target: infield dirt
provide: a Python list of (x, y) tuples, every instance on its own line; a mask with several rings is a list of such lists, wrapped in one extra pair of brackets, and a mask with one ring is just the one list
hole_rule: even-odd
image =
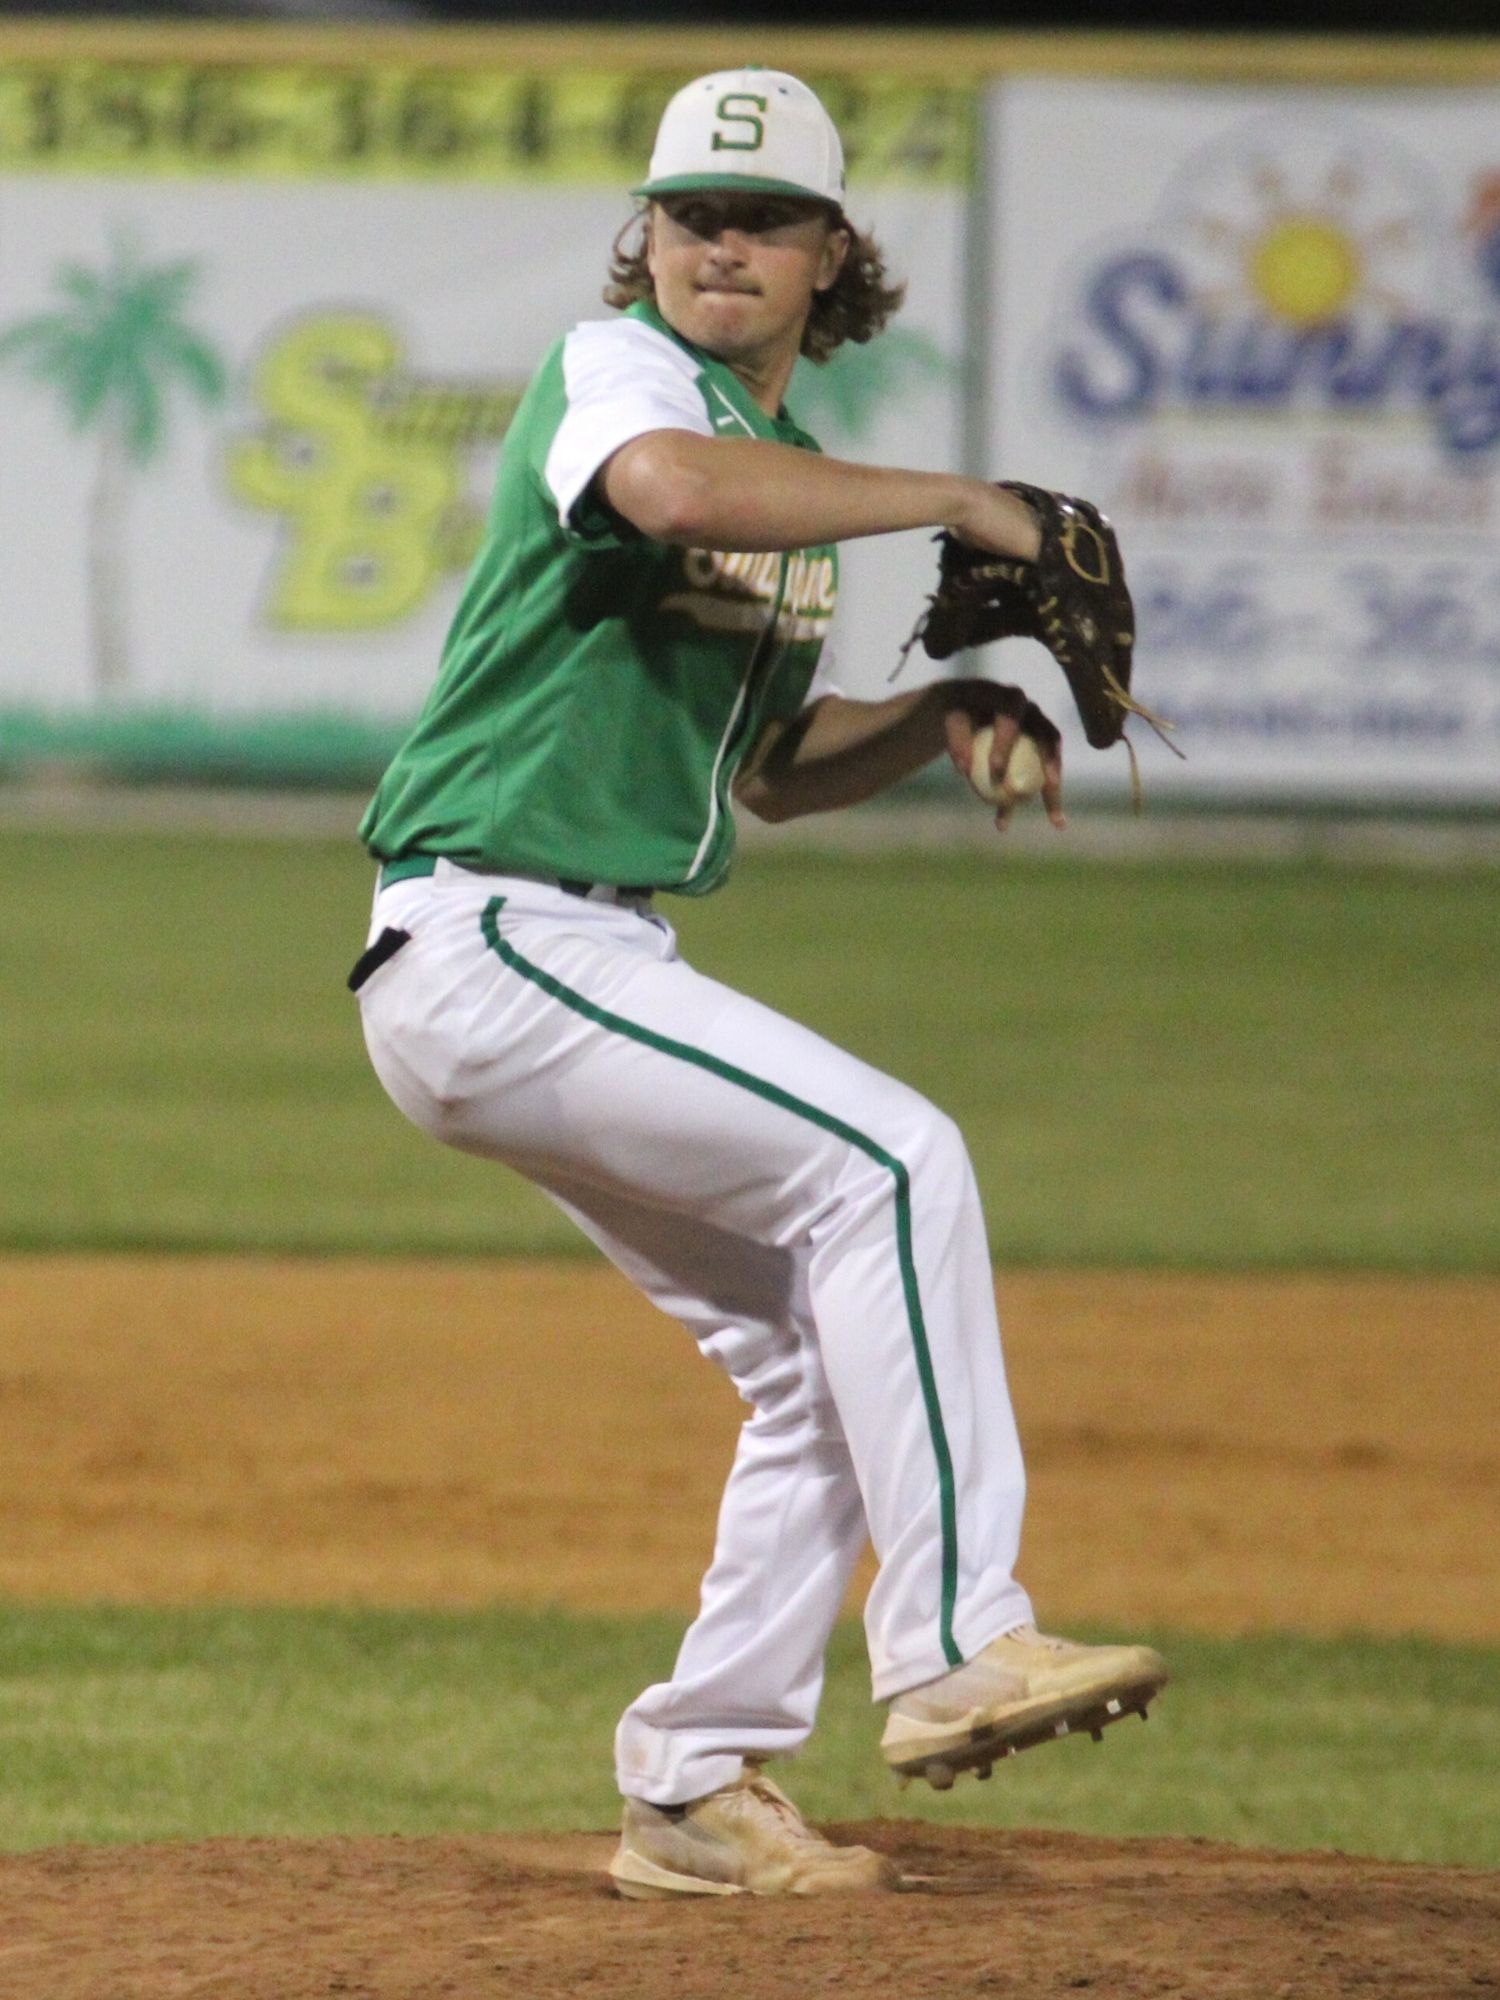
[(311, 1842), (208, 1842), (192, 1848), (60, 1849), (6, 1859), (0, 1922), (0, 1993), (57, 2000), (327, 2000), (557, 2000), (580, 1994), (636, 2000), (796, 2000), (837, 1990), (842, 2000), (1073, 2000), (1081, 1993), (1103, 2000), (1332, 2000), (1332, 1996), (1402, 1995), (1402, 2000), (1484, 2000), (1500, 1985), (1500, 1876), (1158, 1840), (1113, 1843), (1078, 1836), (982, 1833), (884, 1821), (835, 1829), (890, 1853), (914, 1880), (911, 1893), (840, 1901), (623, 1904), (599, 1885), (611, 1842), (595, 1836)]
[[(737, 1422), (733, 1392), (616, 1276), (595, 1266), (119, 1259), (16, 1258), (0, 1265), (0, 1594), (20, 1598), (473, 1604), (501, 1597), (604, 1609), (690, 1608)], [(890, 1852), (917, 1881), (909, 1894), (838, 1904), (621, 1905), (599, 1886), (607, 1836), (258, 1842), (45, 1851), (0, 1859), (0, 2000), (310, 2000), (609, 1993), (611, 2000), (910, 1996), (1211, 1995), (1215, 2000), (1500, 1994), (1500, 1876), (1319, 1855), (1280, 1856), (1201, 1843), (966, 1831), (893, 1821), (837, 1830)], [(1162, 1622), (1207, 1629), (1399, 1630), (1500, 1641), (1491, 1557), (1499, 1527), (1500, 1283), (1480, 1280), (1010, 1276), (1000, 1286), (1009, 1366), (1033, 1478), (1024, 1573), (1047, 1621)], [(1129, 1521), (1129, 1536), (1098, 1536), (1100, 1518)]]
[[(594, 1264), (35, 1257), (0, 1262), (0, 1595), (162, 1603), (214, 1599), (462, 1605), (505, 1599), (603, 1610), (692, 1609), (742, 1406), (681, 1333), (611, 1271)], [(1008, 1365), (1032, 1480), (1023, 1573), (1045, 1620), (1175, 1624), (1202, 1630), (1418, 1631), (1449, 1639), (1500, 1641), (1492, 1555), (1500, 1529), (1500, 1280), (1024, 1274), (999, 1284)]]

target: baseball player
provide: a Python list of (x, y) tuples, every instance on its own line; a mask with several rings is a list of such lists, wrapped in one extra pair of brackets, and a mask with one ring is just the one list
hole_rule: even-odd
[(899, 301), (874, 244), (846, 220), (841, 140), (817, 96), (793, 76), (753, 68), (698, 78), (667, 106), (649, 167), (638, 248), (621, 233), (607, 299), (625, 311), (573, 327), (544, 358), (507, 436), (486, 537), (462, 595), (428, 704), (380, 784), (361, 831), (380, 869), (369, 946), (352, 975), (374, 1068), (399, 1109), (436, 1138), (524, 1172), (728, 1374), (750, 1408), (724, 1495), (713, 1560), (671, 1677), (631, 1703), (615, 1737), (624, 1831), (610, 1873), (625, 1895), (843, 1892), (891, 1885), (883, 1859), (816, 1834), (762, 1767), (800, 1747), (813, 1726), (830, 1632), (866, 1539), (880, 1562), (865, 1614), (874, 1698), (889, 1706), (881, 1750), (894, 1772), (943, 1786), (1027, 1744), (1144, 1710), (1166, 1675), (1143, 1647), (1085, 1647), (1039, 1634), (1015, 1570), (1024, 1475), (1003, 1369), (982, 1211), (963, 1140), (952, 1122), (909, 1088), (682, 962), (659, 897), (716, 890), (732, 863), (735, 804), (772, 822), (869, 798), (946, 750), (965, 769), (976, 730), (993, 724), (996, 779), (1022, 726), (1046, 747), (1046, 808), (1062, 824), (1058, 733), (1016, 688), (956, 678), (873, 703), (846, 698), (820, 662), (843, 539), (932, 525), (1019, 560), (1037, 555), (1037, 521), (1018, 496), (971, 480), (825, 459), (781, 400), (799, 352), (823, 359), (845, 338), (870, 339)]

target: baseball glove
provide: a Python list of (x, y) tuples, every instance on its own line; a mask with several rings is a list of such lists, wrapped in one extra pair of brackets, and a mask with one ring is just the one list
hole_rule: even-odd
[(1135, 618), (1117, 540), (1110, 522), (1089, 502), (1008, 480), (1002, 486), (1019, 497), (1036, 517), (1042, 542), (1035, 562), (998, 556), (944, 533), (940, 537), (939, 584), (903, 651), (903, 658), (919, 638), (931, 658), (944, 660), (961, 650), (1013, 635), (1035, 638), (1048, 648), (1066, 676), (1090, 745), (1106, 749), (1123, 738), (1126, 716), (1137, 713), (1162, 735), (1172, 726), (1149, 712), (1129, 693)]

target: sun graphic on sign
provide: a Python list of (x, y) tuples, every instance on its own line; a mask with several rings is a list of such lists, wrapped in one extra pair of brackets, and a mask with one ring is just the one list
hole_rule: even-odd
[(1365, 264), (1358, 247), (1338, 225), (1316, 214), (1294, 212), (1273, 219), (1250, 246), (1247, 261), (1251, 290), (1272, 315), (1301, 326), (1317, 325), (1339, 316), (1358, 294)]
[(1251, 165), (1244, 190), (1244, 212), (1234, 219), (1197, 212), (1188, 218), (1190, 228), (1207, 247), (1230, 259), (1234, 280), (1211, 289), (1203, 301), (1212, 308), (1252, 301), (1270, 317), (1301, 331), (1332, 323), (1364, 305), (1391, 310), (1412, 305), (1395, 286), (1389, 266), (1418, 243), (1420, 229), (1415, 215), (1386, 215), (1374, 220), (1362, 219), (1367, 189), (1358, 161), (1344, 160), (1331, 163), (1310, 191), (1295, 193), (1283, 168), (1263, 159)]

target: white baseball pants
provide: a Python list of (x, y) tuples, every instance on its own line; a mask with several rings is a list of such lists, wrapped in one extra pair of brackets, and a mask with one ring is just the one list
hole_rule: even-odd
[(970, 1162), (956, 1125), (917, 1094), (807, 1030), (683, 964), (664, 918), (521, 878), (480, 875), (440, 861), (435, 876), (396, 883), (377, 894), (371, 938), (391, 926), (412, 937), (360, 990), (366, 1041), (381, 1083), (408, 1118), (447, 1144), (507, 1162), (545, 1189), (629, 1278), (691, 1333), (751, 1406), (721, 1506), (715, 1555), (670, 1681), (649, 1688), (624, 1714), (615, 1739), (620, 1790), (660, 1805), (682, 1804), (738, 1777), (744, 1759), (793, 1753), (810, 1734), (822, 1686), (826, 1645), (867, 1535), (880, 1563), (864, 1616), (877, 1701), (938, 1677), (1032, 1614), (1014, 1576), (1025, 1480), (1003, 1368), (984, 1227)]

